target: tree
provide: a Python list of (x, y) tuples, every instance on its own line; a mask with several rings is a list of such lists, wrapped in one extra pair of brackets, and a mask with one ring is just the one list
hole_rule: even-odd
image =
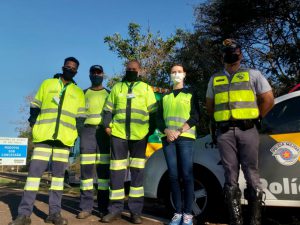
[(206, 38), (202, 31), (196, 31), (193, 33), (185, 32), (178, 29), (177, 34), (181, 40), (180, 44), (181, 48), (176, 49), (175, 61), (180, 62), (186, 70), (187, 74), (185, 84), (194, 89), (197, 94), (199, 100), (200, 112), (200, 120), (198, 133), (203, 134), (208, 133), (208, 124), (209, 118), (206, 112), (205, 107), (205, 102), (207, 86), (210, 76), (222, 67), (221, 62), (221, 56), (218, 47), (214, 44), (212, 40)]
[[(170, 66), (170, 62), (171, 58), (174, 53), (176, 45), (179, 40), (179, 37), (175, 35), (170, 37), (164, 40), (158, 31), (155, 35), (148, 29), (145, 34), (142, 34), (140, 25), (131, 22), (128, 26), (128, 38), (122, 38), (120, 34), (116, 33), (111, 36), (104, 37), (104, 42), (108, 44), (110, 50), (117, 53), (118, 57), (124, 60), (124, 64), (129, 60), (137, 60), (141, 63), (143, 70), (143, 79), (147, 81), (151, 85), (162, 87), (166, 87), (169, 81), (168, 70)], [(115, 80), (109, 82), (111, 85), (120, 78), (115, 78)]]
[(29, 116), (29, 107), (30, 103), (33, 98), (33, 95), (29, 95), (24, 98), (24, 104), (20, 106), (19, 110), (21, 117), (21, 119), (17, 122), (17, 126), (18, 125), (16, 129), (18, 133), (18, 137), (24, 138), (28, 138), (27, 155), (27, 164), (25, 168), (24, 167), (25, 170), (29, 168), (28, 167), (31, 157), (33, 148), (32, 135), (32, 130), (27, 120)]
[(222, 67), (220, 50), (222, 46), (222, 41), (227, 38), (233, 38), (239, 41), (243, 47), (244, 63), (248, 66), (262, 70), (268, 77), (272, 84), (277, 95), (286, 92), (293, 85), (300, 82), (300, 56), (299, 27), (300, 1), (280, 0), (271, 1), (269, 0), (256, 1), (242, 0), (238, 1), (234, 0), (212, 0), (198, 5), (195, 9), (195, 24), (193, 32), (176, 31), (181, 41), (180, 46), (176, 51), (175, 60), (182, 63), (186, 70), (188, 75), (185, 83), (196, 88), (199, 97), (201, 110), (200, 127), (203, 133), (208, 132), (208, 119), (204, 105), (207, 86), (210, 76)]
[(234, 0), (215, 0), (199, 4), (195, 11), (196, 18), (195, 29), (203, 31), (203, 35), (209, 39), (215, 44), (219, 44), (226, 38), (231, 37), (236, 39), (243, 44), (245, 63), (250, 66), (255, 67), (263, 71), (269, 78), (275, 87), (280, 87), (278, 94), (284, 93), (292, 86), (300, 82), (300, 1), (286, 0), (266, 0), (256, 1), (242, 0), (238, 1)]

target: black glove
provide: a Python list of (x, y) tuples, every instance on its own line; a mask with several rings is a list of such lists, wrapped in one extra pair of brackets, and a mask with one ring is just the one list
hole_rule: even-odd
[(36, 122), (36, 120), (41, 110), (40, 108), (32, 108), (31, 106), (30, 111), (30, 116), (28, 120), (29, 122), (30, 127), (32, 128)]

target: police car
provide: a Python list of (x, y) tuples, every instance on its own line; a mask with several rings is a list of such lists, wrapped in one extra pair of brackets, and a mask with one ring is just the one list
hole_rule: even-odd
[[(261, 181), (265, 194), (265, 204), (268, 206), (283, 206), (300, 207), (300, 124), (300, 115), (299, 111), (300, 103), (300, 91), (296, 91), (275, 99), (275, 105), (273, 108), (262, 121), (260, 132), (259, 164)], [(194, 146), (194, 159), (195, 201), (193, 207), (194, 214), (202, 218), (217, 213), (222, 204), (222, 189), (224, 182), (224, 171), (221, 162), (217, 146), (212, 143), (211, 135), (196, 139)], [(168, 181), (167, 166), (161, 149), (154, 152), (148, 159), (145, 166), (144, 185), (145, 197), (160, 199), (164, 200), (167, 206), (172, 206), (172, 201)], [(240, 171), (240, 188), (243, 190), (246, 186), (242, 171)], [(242, 203), (245, 204), (246, 200), (242, 197)]]

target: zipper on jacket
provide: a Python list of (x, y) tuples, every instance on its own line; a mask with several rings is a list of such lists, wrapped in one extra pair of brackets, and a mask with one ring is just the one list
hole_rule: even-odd
[(62, 107), (65, 95), (67, 87), (69, 84), (70, 83), (66, 84), (66, 86), (61, 95), (61, 96), (58, 107), (58, 116), (57, 114), (56, 122), (55, 131), (53, 135), (53, 139), (56, 140), (58, 135), (59, 125), (61, 115)]
[[(126, 112), (125, 125), (126, 139), (129, 140), (130, 138), (130, 127), (131, 123), (130, 125), (131, 117), (131, 104), (132, 98), (128, 98), (126, 95), (127, 101), (126, 108)], [(133, 86), (134, 83), (131, 83), (128, 88), (128, 93), (126, 94), (132, 94), (132, 90)]]

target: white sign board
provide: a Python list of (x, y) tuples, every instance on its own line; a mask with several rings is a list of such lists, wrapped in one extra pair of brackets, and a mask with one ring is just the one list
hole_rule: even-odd
[(26, 165), (27, 150), (28, 138), (18, 138), (0, 137), (0, 165)]

